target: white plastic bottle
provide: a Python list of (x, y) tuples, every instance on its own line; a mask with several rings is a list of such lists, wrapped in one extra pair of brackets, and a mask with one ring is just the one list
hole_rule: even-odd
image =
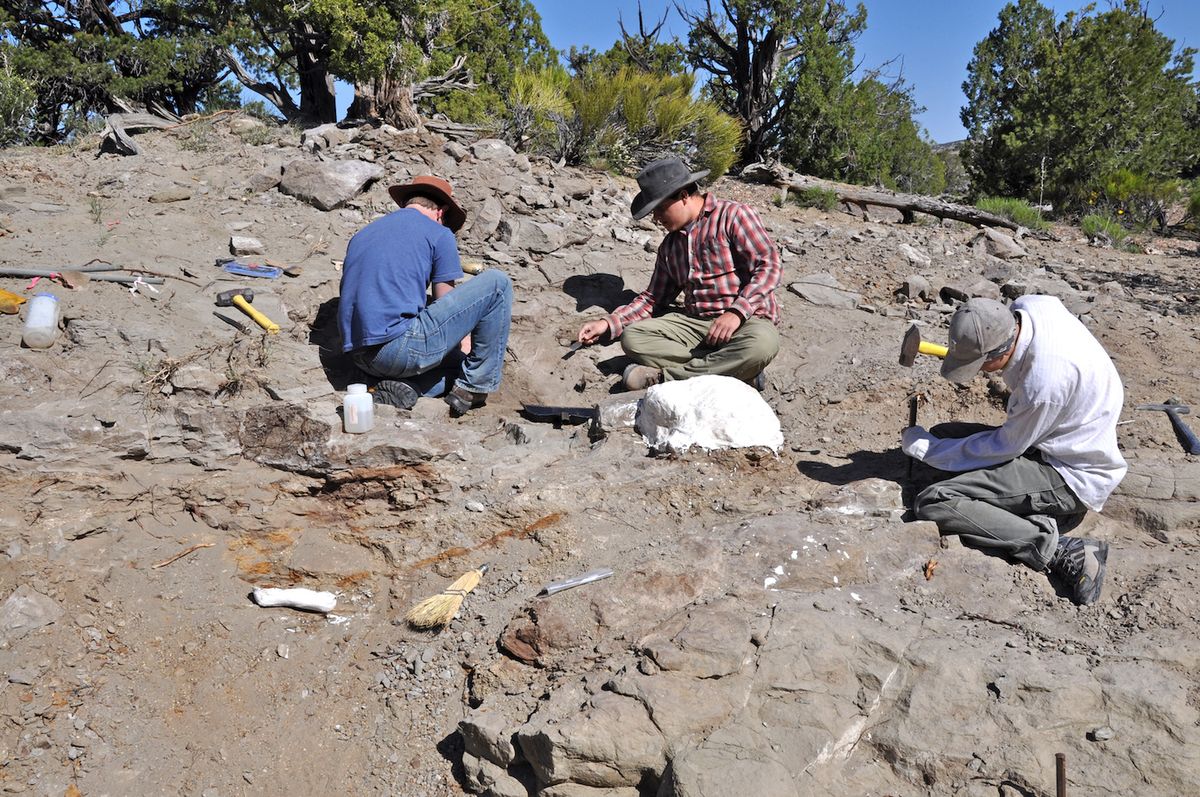
[(22, 341), (28, 348), (39, 349), (48, 348), (58, 336), (59, 301), (56, 296), (46, 293), (40, 293), (35, 295), (29, 303), (26, 319), (22, 332)]
[(360, 383), (347, 385), (347, 394), (344, 398), (343, 407), (344, 428), (347, 433), (365, 433), (373, 428), (373, 398), (367, 391), (367, 385)]

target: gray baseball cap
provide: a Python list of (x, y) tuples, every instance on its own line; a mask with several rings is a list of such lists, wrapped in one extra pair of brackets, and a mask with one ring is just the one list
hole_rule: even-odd
[(941, 375), (951, 381), (964, 384), (973, 378), (988, 359), (996, 357), (996, 350), (1011, 344), (1016, 328), (1016, 320), (1011, 310), (999, 301), (985, 298), (971, 298), (958, 308), (950, 322), (948, 351), (941, 368)]

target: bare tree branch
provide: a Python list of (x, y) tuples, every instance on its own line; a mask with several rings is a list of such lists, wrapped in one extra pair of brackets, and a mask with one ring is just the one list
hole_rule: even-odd
[(459, 55), (449, 69), (441, 75), (427, 78), (413, 85), (412, 92), (413, 101), (448, 94), (454, 91), (473, 91), (478, 87), (472, 80), (469, 71), (465, 66), (466, 55)]

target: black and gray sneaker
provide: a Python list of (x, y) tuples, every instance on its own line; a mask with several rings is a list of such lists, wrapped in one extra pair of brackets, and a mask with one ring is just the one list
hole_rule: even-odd
[(413, 409), (420, 395), (412, 386), (401, 380), (384, 380), (378, 381), (373, 390), (374, 400), (380, 403), (390, 405), (399, 409), (408, 410)]
[(1106, 561), (1109, 547), (1107, 543), (1089, 539), (1064, 536), (1059, 537), (1057, 549), (1049, 565), (1049, 570), (1064, 579), (1072, 590), (1072, 601), (1079, 605), (1089, 605), (1099, 598), (1106, 569)]

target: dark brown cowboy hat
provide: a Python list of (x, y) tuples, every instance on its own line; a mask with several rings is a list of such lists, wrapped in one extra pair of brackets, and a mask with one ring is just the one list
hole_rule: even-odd
[(436, 202), (444, 208), (443, 224), (453, 232), (457, 232), (466, 220), (466, 215), (462, 208), (455, 202), (452, 196), (453, 189), (449, 181), (430, 175), (422, 175), (414, 178), (407, 184), (392, 186), (388, 189), (391, 197), (401, 208), (412, 196), (423, 196)]

